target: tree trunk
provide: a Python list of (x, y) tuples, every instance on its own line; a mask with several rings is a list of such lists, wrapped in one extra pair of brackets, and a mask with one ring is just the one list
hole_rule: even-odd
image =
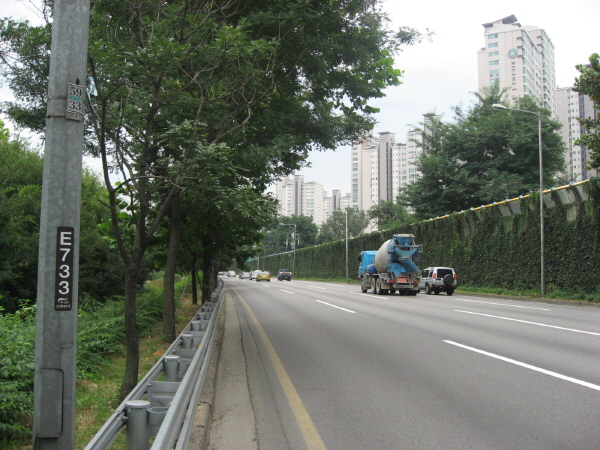
[(197, 279), (196, 260), (196, 256), (197, 256), (196, 252), (191, 252), (192, 260), (191, 275), (192, 273), (192, 304), (194, 305), (198, 305), (197, 284)]
[(165, 342), (170, 342), (174, 341), (176, 336), (175, 315), (175, 282), (176, 270), (181, 233), (180, 200), (179, 192), (172, 199), (170, 207), (170, 224), (169, 245), (164, 275), (163, 298), (163, 338)]
[(203, 241), (203, 272), (202, 295), (202, 301), (203, 303), (209, 300), (212, 293), (216, 288), (217, 272), (215, 268), (214, 255), (214, 243), (212, 238), (212, 234), (209, 230)]
[(137, 281), (140, 269), (140, 265), (134, 258), (127, 269), (125, 284), (125, 309), (126, 345), (126, 364), (125, 371), (120, 391), (120, 398), (124, 399), (133, 389), (137, 385), (139, 368), (139, 344), (137, 328), (136, 309)]

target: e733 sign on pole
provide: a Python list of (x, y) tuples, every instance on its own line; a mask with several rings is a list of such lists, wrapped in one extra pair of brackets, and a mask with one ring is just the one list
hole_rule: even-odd
[(72, 292), (73, 276), (73, 256), (74, 234), (74, 227), (57, 227), (56, 261), (55, 284), (55, 298), (54, 309), (57, 311), (71, 311), (73, 302)]

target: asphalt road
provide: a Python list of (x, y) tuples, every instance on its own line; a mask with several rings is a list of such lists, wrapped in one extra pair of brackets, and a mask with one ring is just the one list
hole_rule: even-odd
[(232, 293), (240, 321), (251, 402), (255, 414), (258, 448), (267, 449), (588, 449), (600, 448), (600, 309), (461, 295), (378, 296), (360, 293), (358, 285), (296, 281), (258, 282), (224, 277), (227, 289)]

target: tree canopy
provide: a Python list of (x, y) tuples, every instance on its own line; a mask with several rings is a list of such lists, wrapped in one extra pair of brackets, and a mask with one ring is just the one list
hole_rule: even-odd
[[(124, 263), (127, 336), (127, 366), (121, 394), (125, 395), (137, 382), (138, 349), (135, 315), (135, 295), (146, 253), (158, 241), (168, 219), (169, 252), (174, 257), (182, 236), (201, 243), (206, 292), (215, 282), (216, 260), (260, 239), (259, 230), (275, 219), (273, 204), (263, 193), (272, 180), (301, 168), (310, 150), (326, 149), (355, 140), (373, 127), (371, 99), (382, 97), (385, 87), (400, 84), (401, 71), (393, 67), (393, 56), (403, 46), (419, 40), (419, 33), (406, 27), (392, 32), (377, 0), (333, 2), (296, 0), (269, 0), (175, 1), (137, 0), (126, 2), (94, 0), (91, 9), (88, 59), (89, 89), (85, 140), (87, 153), (101, 158), (108, 199), (112, 240)], [(17, 124), (36, 130), (44, 130), (45, 95), (51, 25), (39, 28), (5, 19), (0, 26), (2, 68), (13, 90), (19, 90), (18, 100), (7, 105), (8, 113)], [(188, 198), (200, 212), (194, 224), (177, 217)], [(182, 232), (188, 225), (193, 233)], [(233, 200), (245, 202), (244, 208)]]
[[(264, 239), (262, 245), (262, 254), (270, 255), (294, 250), (293, 241), (298, 249), (314, 245), (316, 241), (318, 231), (318, 227), (313, 221), (312, 217), (300, 215), (293, 215), (279, 217), (276, 222), (271, 223), (266, 229), (264, 233)], [(295, 231), (296, 235), (293, 235)]]
[[(29, 304), (35, 302), (36, 294), (43, 160), (36, 151), (32, 150), (26, 142), (0, 138), (0, 221), (3, 225), (3, 232), (0, 236), (0, 304), (7, 312), (14, 312), (22, 303)], [(80, 299), (83, 303), (89, 297), (99, 301), (118, 294), (122, 294), (123, 273), (122, 264), (100, 232), (98, 225), (107, 220), (108, 212), (101, 202), (106, 199), (106, 191), (102, 184), (91, 171), (84, 171), (82, 190), (81, 245), (79, 271), (79, 283)]]
[(362, 234), (368, 226), (370, 220), (367, 212), (349, 207), (344, 210), (335, 210), (330, 218), (320, 226), (317, 241), (318, 244), (338, 240), (346, 239), (346, 228), (348, 232), (348, 238), (353, 238)]
[[(596, 111), (600, 110), (600, 58), (598, 53), (593, 53), (589, 59), (590, 63), (586, 65), (578, 65), (577, 69), (580, 73), (579, 77), (575, 79), (575, 83), (574, 90), (582, 94), (589, 96), (593, 103)], [(591, 114), (587, 117), (578, 119), (586, 131), (586, 134), (576, 141), (575, 144), (585, 146), (590, 150), (590, 154), (589, 169), (600, 169), (600, 118), (596, 112), (596, 115)]]
[(372, 206), (368, 213), (370, 219), (376, 223), (379, 231), (390, 229), (405, 224), (410, 223), (414, 220), (412, 214), (408, 212), (407, 208), (402, 204), (401, 200), (397, 198), (396, 201), (381, 201), (379, 204)]
[(539, 189), (539, 162), (538, 119), (535, 114), (493, 109), (492, 104), (503, 103), (509, 107), (536, 112), (540, 110), (543, 116), (542, 132), (545, 186), (552, 186), (556, 177), (564, 168), (564, 144), (559, 134), (560, 124), (550, 118), (550, 112), (539, 108), (533, 97), (518, 98), (512, 105), (502, 101), (503, 93), (496, 87), (475, 94), (479, 101), (465, 111), (460, 107), (454, 107), (456, 122), (448, 123), (438, 118), (423, 133), (422, 153), (415, 166), (422, 175), (413, 183), (401, 189), (401, 201), (415, 212), (419, 218), (425, 219), (463, 210), (527, 193)]

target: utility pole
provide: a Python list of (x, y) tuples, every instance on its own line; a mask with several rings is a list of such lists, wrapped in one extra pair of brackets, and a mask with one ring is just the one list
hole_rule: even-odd
[(33, 448), (37, 450), (71, 450), (75, 448), (75, 412), (76, 352), (80, 223), (84, 105), (89, 24), (89, 0), (56, 0), (54, 4), (48, 96), (39, 245), (34, 393)]

